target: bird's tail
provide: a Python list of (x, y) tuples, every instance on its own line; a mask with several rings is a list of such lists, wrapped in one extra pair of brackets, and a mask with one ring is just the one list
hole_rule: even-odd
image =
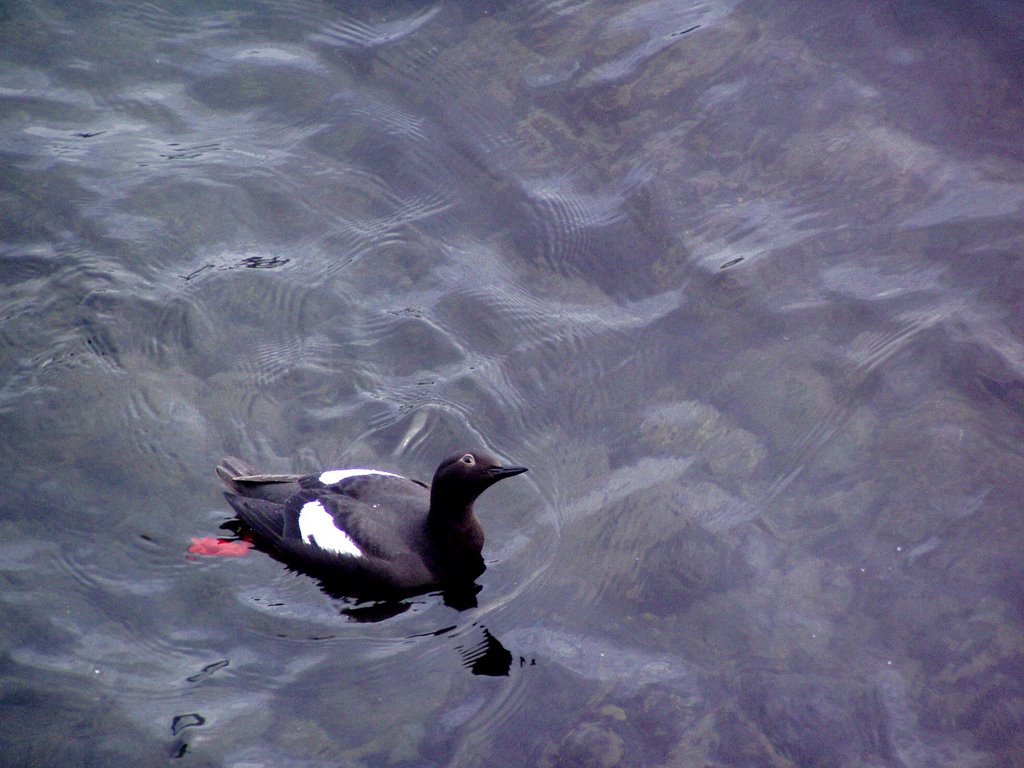
[(218, 464), (216, 468), (216, 472), (223, 484), (233, 491), (237, 492), (238, 487), (235, 481), (237, 478), (258, 475), (258, 471), (245, 461), (232, 456), (225, 456)]

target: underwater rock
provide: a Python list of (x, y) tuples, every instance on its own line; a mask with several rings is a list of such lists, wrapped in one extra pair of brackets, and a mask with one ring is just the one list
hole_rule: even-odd
[(603, 723), (587, 722), (578, 725), (567, 734), (551, 755), (545, 755), (540, 764), (546, 768), (615, 768), (622, 760), (624, 752), (622, 738)]
[(685, 613), (695, 602), (711, 594), (731, 588), (744, 581), (747, 576), (742, 560), (731, 546), (720, 538), (696, 525), (691, 525), (664, 541), (654, 545), (644, 554), (638, 567), (636, 599), (641, 610), (656, 615)]
[(796, 766), (815, 766), (892, 765), (897, 759), (890, 736), (892, 725), (884, 702), (871, 685), (849, 680), (797, 674), (783, 675), (764, 673), (746, 679), (741, 696), (741, 706), (779, 753), (788, 756)]
[(646, 412), (640, 428), (642, 442), (648, 449), (659, 453), (688, 454), (696, 453), (703, 459), (712, 475), (726, 481), (738, 482), (747, 479), (764, 459), (767, 452), (755, 435), (747, 430), (732, 424), (712, 405), (695, 401), (682, 401), (654, 407)]

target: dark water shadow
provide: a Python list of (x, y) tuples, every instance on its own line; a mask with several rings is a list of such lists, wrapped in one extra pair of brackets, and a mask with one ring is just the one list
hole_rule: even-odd
[[(288, 571), (314, 579), (323, 593), (340, 603), (339, 613), (355, 623), (368, 624), (383, 622), (406, 613), (416, 602), (415, 598), (425, 596), (438, 596), (446, 607), (462, 612), (478, 606), (478, 595), (483, 586), (476, 582), (455, 584), (440, 590), (434, 588), (389, 595), (379, 599), (353, 594), (351, 580), (326, 574), (308, 574), (288, 563), (282, 563)], [(464, 641), (454, 647), (461, 659), (462, 666), (477, 676), (506, 676), (510, 673), (513, 657), (492, 632), (482, 625), (475, 623), (470, 627), (478, 636), (475, 642)], [(246, 525), (235, 517), (224, 522), (220, 527), (238, 541), (251, 541)], [(415, 637), (445, 635), (455, 639), (466, 633), (457, 624)], [(264, 549), (256, 542), (252, 542), (255, 549), (273, 557), (274, 553)]]

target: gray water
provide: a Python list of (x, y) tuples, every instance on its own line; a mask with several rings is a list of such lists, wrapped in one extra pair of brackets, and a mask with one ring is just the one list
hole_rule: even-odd
[[(713, 2), (325, 3), (25, 2), (0, 5), (0, 456), (5, 475), (0, 510), (0, 765), (23, 766), (1007, 766), (1024, 765), (1024, 12), (1018, 2)], [(379, 622), (355, 621), (350, 606), (261, 554), (217, 558), (188, 553), (193, 537), (217, 536), (229, 514), (212, 469), (226, 452), (273, 472), (370, 465), (428, 480), (442, 455), (465, 446), (482, 446), (532, 470), (489, 491), (477, 507), (488, 537), (477, 605), (459, 610), (428, 594)]]

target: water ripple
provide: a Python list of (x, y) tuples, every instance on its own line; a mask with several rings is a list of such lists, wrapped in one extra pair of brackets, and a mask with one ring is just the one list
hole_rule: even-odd
[(310, 36), (312, 41), (343, 47), (372, 48), (382, 47), (402, 40), (418, 31), (426, 25), (442, 10), (442, 6), (438, 5), (431, 8), (426, 8), (415, 15), (395, 20), (371, 22), (354, 18), (331, 22), (321, 27), (319, 31)]

